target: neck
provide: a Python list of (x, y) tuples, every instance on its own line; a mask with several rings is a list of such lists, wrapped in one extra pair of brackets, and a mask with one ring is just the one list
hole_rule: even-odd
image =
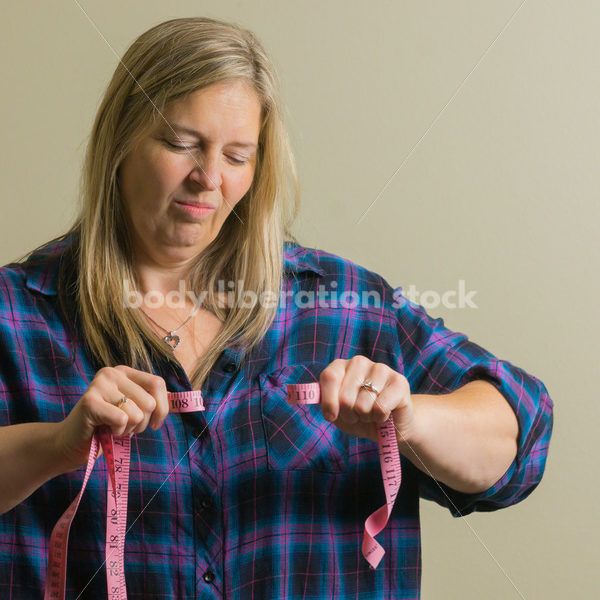
[(151, 292), (165, 295), (169, 292), (180, 291), (183, 295), (187, 290), (187, 284), (190, 272), (196, 261), (197, 253), (187, 255), (183, 254), (176, 256), (168, 252), (151, 253), (143, 247), (138, 247), (135, 251), (133, 262), (139, 289), (143, 295)]

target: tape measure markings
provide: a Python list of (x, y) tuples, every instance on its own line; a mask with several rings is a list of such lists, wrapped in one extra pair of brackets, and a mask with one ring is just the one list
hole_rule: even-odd
[[(121, 436), (113, 436), (108, 426), (99, 426), (92, 439), (83, 483), (80, 491), (75, 499), (60, 518), (51, 533), (48, 566), (46, 575), (44, 600), (65, 600), (68, 538), (71, 524), (97, 458), (101, 445), (108, 470), (106, 536), (105, 552), (106, 556), (105, 566), (109, 600), (127, 600), (124, 566), (124, 548), (126, 529), (130, 460), (130, 447), (131, 441), (129, 435)], [(167, 392), (170, 412), (177, 413), (195, 412), (204, 410), (203, 398), (199, 389), (185, 392)]]
[[(51, 534), (44, 600), (64, 600), (65, 596), (68, 540), (70, 528), (97, 458), (101, 445), (108, 469), (106, 535), (105, 552), (107, 557), (105, 566), (109, 600), (127, 600), (124, 559), (130, 462), (130, 449), (131, 441), (129, 435), (114, 437), (108, 426), (99, 426), (92, 439), (86, 470), (80, 492), (57, 522)], [(376, 568), (385, 552), (374, 536), (383, 530), (390, 516), (401, 482), (401, 465), (394, 425), (391, 416), (386, 422), (377, 426), (380, 463), (386, 499), (386, 504), (367, 517), (365, 522), (362, 551), (371, 568)], [(200, 389), (182, 392), (167, 392), (171, 413), (197, 412), (205, 409)], [(287, 384), (287, 400), (291, 405), (320, 403), (320, 387), (318, 382), (302, 384)]]
[[(365, 523), (362, 547), (362, 553), (372, 569), (376, 568), (386, 552), (379, 543), (375, 540), (375, 536), (385, 528), (391, 514), (401, 483), (401, 462), (393, 420), (391, 416), (385, 422), (377, 425), (380, 464), (386, 500), (387, 503), (368, 516)], [(287, 389), (288, 402), (293, 405), (304, 404), (320, 404), (320, 384), (316, 383), (288, 384)]]

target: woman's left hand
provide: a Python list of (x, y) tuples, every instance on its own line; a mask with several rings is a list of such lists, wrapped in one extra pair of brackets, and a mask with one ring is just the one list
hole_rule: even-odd
[[(321, 392), (321, 409), (325, 418), (335, 424), (341, 431), (354, 436), (366, 438), (377, 442), (377, 424), (385, 422), (392, 415), (399, 441), (409, 440), (415, 426), (415, 418), (409, 383), (404, 376), (383, 363), (375, 363), (364, 356), (358, 355), (348, 359), (335, 359), (322, 372), (319, 380)], [(367, 380), (380, 392), (377, 396), (372, 392), (360, 386)]]

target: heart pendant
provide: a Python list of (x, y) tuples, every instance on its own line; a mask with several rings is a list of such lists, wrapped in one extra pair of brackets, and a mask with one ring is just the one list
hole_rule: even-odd
[(162, 339), (174, 349), (179, 345), (180, 341), (180, 337), (176, 335), (167, 335)]

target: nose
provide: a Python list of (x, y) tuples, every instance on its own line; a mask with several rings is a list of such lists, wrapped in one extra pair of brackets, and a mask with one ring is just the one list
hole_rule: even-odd
[(219, 167), (219, 163), (218, 156), (205, 154), (204, 156), (196, 156), (190, 175), (191, 180), (201, 185), (204, 190), (213, 191), (220, 187), (222, 183), (221, 171)]

